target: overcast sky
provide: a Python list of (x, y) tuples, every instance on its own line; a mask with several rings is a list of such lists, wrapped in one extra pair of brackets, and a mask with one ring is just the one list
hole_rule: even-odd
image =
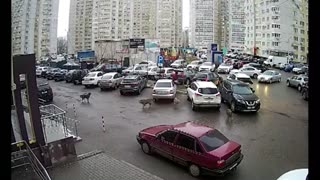
[[(69, 14), (70, 0), (59, 0), (59, 5), (58, 24), (58, 37), (66, 37), (67, 35), (69, 18)], [(189, 14), (190, 4), (190, 0), (182, 0), (183, 2), (183, 23), (182, 27), (185, 28), (185, 27), (189, 27)]]

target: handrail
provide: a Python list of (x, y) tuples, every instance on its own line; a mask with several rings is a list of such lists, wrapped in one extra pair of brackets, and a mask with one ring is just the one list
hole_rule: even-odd
[[(11, 152), (13, 153), (17, 153), (22, 152), (20, 153), (25, 154), (25, 151), (27, 156), (20, 157), (16, 159), (12, 160), (14, 161), (19, 159), (26, 158), (28, 159), (30, 163), (25, 163), (21, 165), (16, 165), (18, 166), (10, 167), (13, 169), (20, 166), (30, 164), (37, 174), (42, 180), (51, 180), (50, 176), (49, 175), (46, 170), (33, 152), (32, 150), (26, 142), (26, 141), (22, 140), (24, 141), (19, 141), (11, 144), (11, 146), (14, 146), (19, 147), (19, 151)], [(26, 148), (23, 148), (24, 147)]]

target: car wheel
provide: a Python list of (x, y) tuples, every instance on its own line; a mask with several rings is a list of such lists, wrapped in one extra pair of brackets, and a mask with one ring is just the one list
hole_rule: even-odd
[(104, 88), (100, 88), (101, 91), (104, 91)]
[(191, 176), (195, 177), (199, 177), (200, 175), (200, 170), (199, 166), (195, 165), (196, 164), (192, 164), (190, 165), (189, 165), (188, 169)]
[(234, 100), (231, 104), (231, 110), (232, 112), (236, 112), (236, 106)]
[(300, 84), (299, 86), (298, 84), (298, 91), (301, 92), (301, 88), (302, 89)]
[(98, 81), (97, 86), (100, 87), (100, 82), (99, 83)]
[(137, 92), (138, 96), (139, 95), (141, 94), (141, 90), (140, 88)]
[(120, 95), (124, 95), (124, 92), (120, 90)]
[(288, 80), (286, 84), (289, 88), (291, 85), (289, 81)]
[(255, 79), (257, 79), (258, 75), (256, 74), (254, 74), (253, 77)]
[(85, 88), (89, 88), (89, 85), (85, 85)]
[(281, 78), (279, 78), (278, 82), (280, 83), (281, 82)]
[(142, 141), (141, 146), (142, 151), (146, 154), (150, 155), (151, 153), (151, 149), (149, 143), (145, 142), (147, 141)]
[(76, 81), (74, 81), (73, 84), (76, 85), (77, 85)]
[(194, 104), (193, 99), (191, 105), (193, 111), (196, 111), (197, 109), (196, 105)]

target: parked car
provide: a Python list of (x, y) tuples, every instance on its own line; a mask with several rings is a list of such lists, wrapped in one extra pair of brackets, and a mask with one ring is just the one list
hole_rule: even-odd
[(262, 74), (261, 73), (261, 70), (255, 68), (250, 66), (247, 66), (243, 67), (237, 70), (237, 69), (232, 70), (231, 69), (230, 74), (234, 74), (240, 72), (248, 75), (249, 76), (255, 78), (253, 79), (257, 79), (258, 75)]
[(122, 95), (125, 95), (123, 94), (129, 92), (133, 92), (139, 94), (140, 94), (147, 85), (147, 79), (139, 75), (129, 75), (125, 77), (124, 78), (121, 82), (119, 87), (121, 96)]
[(194, 69), (190, 69), (186, 68), (188, 69), (174, 69), (174, 70), (171, 75), (171, 79), (175, 82), (179, 83), (180, 84), (185, 84), (189, 85), (191, 82), (196, 73)]
[(294, 66), (294, 65), (289, 63), (289, 64), (286, 65), (284, 69), (285, 72), (291, 72), (293, 70)]
[(230, 63), (222, 63), (222, 65), (221, 63), (217, 69), (217, 72), (220, 73), (228, 73), (233, 69), (233, 65)]
[(298, 89), (298, 91), (301, 91), (304, 84), (308, 82), (308, 77), (304, 75), (295, 75), (287, 79), (287, 86), (290, 87), (294, 87)]
[(157, 64), (151, 61), (143, 61), (138, 64), (144, 66), (150, 67), (148, 66), (156, 66)]
[(198, 70), (199, 66), (201, 66), (202, 63), (204, 63), (200, 60), (194, 60), (196, 61), (192, 61), (189, 65), (188, 63), (187, 68), (189, 68), (193, 69)]
[(309, 180), (308, 175), (308, 169), (306, 168), (302, 168), (304, 169), (298, 169), (292, 170), (288, 172), (287, 172), (279, 177), (277, 180)]
[(55, 73), (54, 76), (54, 80), (57, 81), (61, 81), (65, 80), (65, 77), (68, 72), (68, 70), (62, 69), (60, 69), (60, 71)]
[(99, 86), (100, 85), (100, 81), (103, 75), (103, 72), (101, 71), (97, 71), (93, 72), (90, 72), (83, 78), (82, 83), (85, 87), (95, 86)]
[(245, 112), (257, 112), (260, 108), (260, 99), (254, 94), (254, 90), (247, 84), (237, 80), (230, 80), (226, 79), (228, 80), (224, 80), (222, 84), (219, 88), (220, 93), (221, 93), (222, 102), (225, 102), (224, 101), (229, 105), (230, 105), (232, 112), (242, 111)]
[(308, 72), (308, 66), (302, 66), (301, 68), (297, 68), (297, 69), (294, 68), (295, 71), (293, 71), (294, 73), (299, 74), (307, 74)]
[(155, 101), (159, 100), (160, 99), (169, 99), (173, 101), (176, 96), (176, 86), (171, 79), (159, 79), (154, 86), (152, 96)]
[(174, 70), (175, 69), (168, 67), (164, 67), (166, 68), (160, 68), (158, 69), (156, 74), (155, 76), (155, 80), (162, 79), (172, 78), (171, 77), (171, 75)]
[(261, 70), (262, 73), (267, 70), (269, 70), (265, 65), (257, 63), (247, 63), (249, 64), (244, 64), (243, 67), (245, 67), (250, 66), (255, 68), (259, 70)]
[(87, 69), (82, 70), (80, 69), (76, 70), (72, 70), (68, 73), (66, 74), (65, 78), (66, 82), (71, 82), (75, 84), (75, 85), (80, 84), (81, 84), (83, 79), (89, 72)]
[(214, 84), (218, 86), (223, 81), (222, 77), (220, 77), (217, 73), (213, 72), (198, 72), (194, 77), (192, 80), (192, 82), (197, 81), (210, 81), (214, 83)]
[(46, 76), (47, 80), (53, 80), (54, 78), (55, 73), (60, 72), (61, 69), (59, 68), (51, 68), (51, 69), (47, 71)]
[(236, 61), (234, 61), (233, 66), (234, 69), (238, 69), (242, 68), (244, 64), (243, 63), (242, 61), (238, 60)]
[(271, 84), (271, 83), (276, 82), (281, 82), (281, 74), (279, 72), (272, 70), (268, 70), (258, 76), (258, 82), (267, 82)]
[(187, 66), (187, 62), (183, 59), (177, 59), (179, 60), (175, 60), (170, 66), (170, 67), (175, 68), (183, 68)]
[[(37, 79), (36, 82), (37, 83), (38, 95), (39, 102), (44, 103), (49, 103), (53, 101), (53, 93), (52, 89), (49, 84), (47, 80), (39, 79)], [(28, 98), (27, 94), (26, 93), (26, 92), (24, 93), (26, 98)]]
[(123, 76), (119, 73), (115, 72), (109, 72), (111, 73), (107, 73), (103, 75), (101, 79), (100, 79), (98, 83), (100, 87), (101, 90), (105, 90), (106, 89), (111, 88), (115, 89), (120, 86), (121, 81), (123, 80)]
[(139, 132), (136, 139), (141, 146), (142, 151), (146, 154), (156, 153), (178, 163), (188, 167), (189, 173), (193, 176), (197, 177), (198, 176), (207, 174), (214, 175), (225, 175), (235, 170), (242, 160), (244, 155), (241, 152), (241, 145), (225, 137), (219, 130), (205, 126), (199, 125), (192, 122), (187, 122), (175, 125), (160, 125), (147, 128)]
[(42, 71), (41, 76), (42, 78), (46, 78), (47, 77), (47, 73), (51, 71), (52, 67), (48, 67)]
[(155, 77), (159, 68), (156, 66), (149, 66), (147, 70), (148, 79), (150, 79), (155, 80)]
[(147, 66), (140, 65), (136, 65), (132, 67), (130, 67), (122, 71), (124, 74), (131, 74), (142, 75), (146, 75), (148, 70), (147, 67)]
[(303, 67), (305, 66), (302, 64), (297, 64), (293, 66), (295, 67), (292, 69), (292, 71), (293, 73), (298, 74), (300, 73), (298, 72), (301, 72)]
[(251, 84), (253, 84), (252, 79), (247, 74), (241, 73), (235, 73), (237, 74), (232, 74), (227, 77), (227, 79), (239, 80), (240, 81), (246, 83), (250, 85)]
[(94, 68), (89, 71), (91, 72), (102, 71), (103, 73), (114, 72), (122, 73), (123, 69), (123, 68), (120, 64), (114, 63), (103, 63)]
[(36, 76), (39, 77), (44, 77), (44, 73), (47, 71), (48, 67), (38, 67), (36, 70)]
[(199, 71), (214, 71), (215, 69), (215, 64), (211, 62), (205, 62), (199, 67)]
[(191, 103), (192, 110), (196, 111), (198, 107), (215, 107), (219, 109), (220, 109), (221, 105), (221, 97), (216, 85), (212, 82), (198, 81), (195, 82), (191, 83), (189, 87), (187, 89), (187, 99), (192, 102)]
[(301, 92), (302, 96), (304, 100), (308, 100), (308, 82), (304, 83), (306, 84), (303, 84)]
[(280, 70), (284, 70), (285, 68), (288, 64), (286, 63), (281, 63), (279, 67)]

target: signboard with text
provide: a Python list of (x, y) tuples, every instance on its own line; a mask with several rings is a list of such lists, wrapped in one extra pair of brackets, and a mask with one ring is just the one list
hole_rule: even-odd
[(143, 48), (145, 45), (145, 39), (130, 39), (130, 48), (137, 48), (142, 46)]

